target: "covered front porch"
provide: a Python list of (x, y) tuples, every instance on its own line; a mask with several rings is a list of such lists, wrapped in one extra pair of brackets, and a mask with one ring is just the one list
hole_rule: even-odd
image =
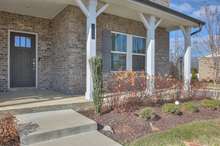
[[(34, 35), (36, 43), (35, 48), (36, 49), (33, 66), (34, 70), (34, 75), (31, 84), (40, 89), (52, 89), (71, 94), (78, 94), (86, 91), (85, 98), (92, 101), (92, 94), (93, 90), (91, 70), (89, 63), (90, 58), (101, 54), (103, 58), (111, 58), (112, 53), (122, 54), (116, 50), (112, 50), (111, 40), (105, 38), (111, 38), (111, 33), (121, 33), (127, 35), (127, 52), (122, 52), (126, 57), (125, 65), (126, 70), (133, 71), (133, 64), (132, 59), (133, 55), (145, 56), (143, 63), (145, 72), (153, 79), (149, 82), (150, 92), (154, 91), (154, 82), (153, 78), (156, 74), (156, 68), (162, 69), (169, 61), (169, 56), (163, 56), (169, 54), (169, 37), (168, 32), (172, 30), (182, 29), (185, 39), (184, 74), (184, 81), (187, 89), (189, 89), (189, 85), (191, 78), (191, 35), (193, 35), (192, 28), (200, 28), (204, 23), (201, 21), (190, 17), (166, 7), (149, 1), (135, 0), (80, 0), (52, 0), (42, 1), (32, 0), (28, 1), (22, 0), (19, 1), (13, 0), (6, 1), (0, 0), (0, 9), (9, 13), (2, 12), (4, 16), (9, 16), (0, 21), (3, 34), (3, 44), (0, 48), (2, 53), (4, 65), (1, 70), (0, 83), (3, 89), (6, 88), (10, 89), (14, 87), (11, 82), (12, 78), (11, 73), (10, 47), (9, 37), (11, 32), (20, 33), (26, 33)], [(145, 44), (144, 53), (139, 53), (133, 54), (132, 50), (132, 38), (137, 36), (145, 39)], [(112, 63), (105, 59), (105, 68), (107, 72), (112, 72)], [(161, 37), (161, 31), (166, 37)], [(163, 58), (166, 58), (164, 63)], [(107, 36), (105, 32), (108, 32)]]
[(32, 88), (21, 88), (17, 89), (13, 89), (6, 93), (2, 94), (0, 94), (0, 116), (2, 112), (3, 113), (7, 113), (8, 112), (16, 114), (28, 113), (32, 113), (44, 111), (59, 110), (72, 109), (76, 111), (89, 109), (94, 107), (93, 106), (91, 102), (86, 101), (84, 96), (73, 96), (64, 94), (59, 92), (48, 90), (43, 90)]

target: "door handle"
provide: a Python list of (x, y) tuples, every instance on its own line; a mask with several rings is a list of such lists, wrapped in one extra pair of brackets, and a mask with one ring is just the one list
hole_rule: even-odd
[(41, 58), (40, 56), (38, 59), (38, 62), (40, 62)]

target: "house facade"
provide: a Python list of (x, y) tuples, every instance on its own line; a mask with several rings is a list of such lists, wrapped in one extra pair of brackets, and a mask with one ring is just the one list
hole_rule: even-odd
[(192, 33), (191, 28), (198, 28), (205, 24), (201, 21), (175, 11), (169, 8), (169, 0), (158, 0), (154, 1), (142, 0), (124, 0), (120, 1), (114, 0), (76, 0), (72, 1), (68, 0), (47, 0), (49, 1), (35, 0), (26, 1), (24, 0), (0, 0), (0, 91), (3, 92), (7, 91), (11, 88), (26, 87), (35, 87), (41, 89), (50, 89), (60, 91), (69, 94), (82, 94), (86, 92), (87, 99), (91, 99), (92, 87), (91, 69), (88, 62), (91, 57), (98, 55), (103, 57), (103, 67), (105, 76), (108, 76), (111, 72), (128, 70), (139, 71), (143, 71), (152, 76), (158, 74), (164, 75), (169, 73), (169, 31), (178, 29), (182, 29), (185, 37), (185, 46), (186, 50), (185, 61), (185, 80), (189, 81), (190, 71), (191, 46), (190, 39)]
[[(220, 60), (220, 56), (214, 57), (211, 55), (207, 55), (209, 56), (199, 58), (199, 70), (198, 68), (199, 80), (202, 81), (215, 81), (215, 80), (219, 82), (220, 80), (220, 76), (219, 69), (220, 65), (218, 62), (215, 66), (214, 62), (216, 62), (214, 61), (219, 62)], [(217, 80), (216, 78), (217, 76)]]

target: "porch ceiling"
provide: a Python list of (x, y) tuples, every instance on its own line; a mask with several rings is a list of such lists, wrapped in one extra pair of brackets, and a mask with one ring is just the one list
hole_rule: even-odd
[[(162, 27), (169, 29), (167, 30), (171, 30), (175, 29), (180, 26), (185, 26), (198, 27), (200, 22), (201, 25), (204, 25), (204, 22), (178, 12), (165, 7), (164, 6), (165, 9), (153, 7), (151, 3), (154, 3), (147, 0), (119, 0), (121, 1), (115, 0), (101, 0), (103, 1), (111, 4), (109, 8), (109, 9), (106, 10), (106, 12), (111, 14), (116, 15), (127, 18), (132, 19), (139, 21), (141, 21), (139, 15), (140, 12), (145, 14), (148, 15), (153, 15), (163, 20), (159, 26)], [(147, 4), (150, 3), (149, 5)], [(157, 5), (159, 4), (154, 4)]]
[(0, 0), (0, 10), (6, 11), (9, 12), (32, 16), (45, 18), (49, 18), (50, 19), (57, 15), (60, 11), (66, 7), (68, 3), (72, 3), (70, 2), (75, 0)]
[[(198, 27), (199, 24), (195, 22), (185, 18), (177, 16), (162, 10), (160, 10), (151, 6), (138, 2), (135, 0), (99, 0), (110, 4), (105, 13), (111, 14), (122, 17), (132, 19), (137, 21), (141, 21), (139, 17), (139, 13), (141, 12), (146, 14), (153, 15), (157, 16), (158, 18), (162, 18), (163, 20), (160, 26), (166, 28), (170, 30), (176, 29), (179, 25)], [(0, 0), (0, 10), (16, 13), (20, 14), (33, 16), (52, 19), (55, 16), (68, 5), (76, 5), (74, 0)]]

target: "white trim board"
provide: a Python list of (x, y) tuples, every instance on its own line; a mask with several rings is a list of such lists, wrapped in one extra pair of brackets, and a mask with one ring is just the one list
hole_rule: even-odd
[(118, 34), (127, 35), (125, 36), (132, 35), (134, 37), (142, 38), (146, 39), (146, 37), (141, 36), (129, 33), (120, 32), (116, 31), (111, 31), (111, 33)]
[(38, 88), (38, 33), (25, 31), (12, 30), (8, 30), (8, 89), (12, 88), (10, 86), (10, 42), (11, 32), (21, 33), (35, 35), (35, 45), (36, 49), (35, 47), (36, 51), (35, 49), (36, 53), (35, 55), (36, 59), (36, 66), (35, 81), (35, 87)]

